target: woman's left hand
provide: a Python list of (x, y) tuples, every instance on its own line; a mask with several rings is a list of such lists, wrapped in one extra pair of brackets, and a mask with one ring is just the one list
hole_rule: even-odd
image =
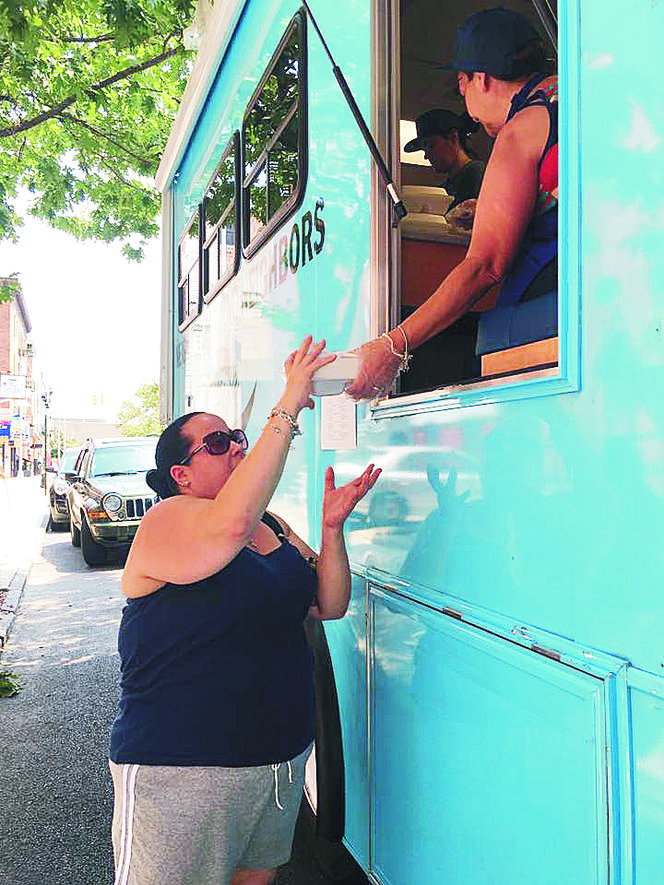
[(328, 467), (325, 474), (325, 486), (323, 504), (323, 528), (341, 528), (356, 505), (375, 484), (381, 472), (381, 468), (375, 468), (371, 463), (360, 476), (336, 489), (334, 472), (332, 467)]
[(477, 204), (477, 199), (473, 198), (464, 201), (459, 204), (453, 209), (448, 211), (445, 216), (446, 221), (450, 224), (461, 228), (468, 231), (472, 230)]

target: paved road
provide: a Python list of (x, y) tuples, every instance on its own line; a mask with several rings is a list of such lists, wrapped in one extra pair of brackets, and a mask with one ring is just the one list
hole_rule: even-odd
[[(25, 689), (16, 697), (0, 701), (0, 882), (4, 885), (111, 885), (113, 878), (109, 832), (112, 807), (112, 792), (105, 758), (108, 732), (117, 703), (119, 662), (115, 648), (122, 601), (119, 589), (120, 570), (117, 565), (91, 570), (84, 565), (80, 552), (71, 546), (68, 533), (46, 533), (42, 554), (35, 559), (16, 623), (0, 663), (24, 677)], [(298, 835), (292, 862), (279, 873), (278, 885), (325, 885), (329, 881), (320, 873)], [(360, 874), (351, 885), (367, 881)]]

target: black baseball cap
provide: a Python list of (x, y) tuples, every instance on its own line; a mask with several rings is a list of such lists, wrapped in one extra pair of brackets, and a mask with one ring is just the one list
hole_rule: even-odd
[(542, 40), (541, 36), (524, 16), (514, 11), (499, 6), (477, 12), (467, 17), (457, 32), (457, 39), (453, 62), (443, 67), (460, 71), (477, 71), (486, 73), (500, 79), (518, 78), (524, 73), (523, 60), (516, 57), (528, 44)]
[(423, 139), (437, 135), (445, 135), (453, 129), (459, 130), (463, 128), (462, 120), (454, 113), (445, 109), (431, 109), (415, 119), (417, 137), (411, 140), (405, 144), (403, 150), (407, 153), (424, 150)]

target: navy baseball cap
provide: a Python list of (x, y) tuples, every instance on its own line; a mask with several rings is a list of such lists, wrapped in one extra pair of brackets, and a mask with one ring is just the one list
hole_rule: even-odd
[(445, 109), (432, 109), (417, 117), (415, 122), (417, 137), (406, 143), (403, 149), (406, 153), (424, 150), (423, 139), (437, 135), (445, 135), (453, 129), (459, 130), (462, 126), (460, 119), (455, 113)]
[(469, 15), (458, 30), (455, 52), (452, 64), (443, 66), (454, 70), (483, 72), (501, 79), (519, 78), (524, 72), (523, 60), (515, 57), (529, 44), (542, 39), (540, 35), (525, 17), (515, 11), (500, 7), (494, 7)]

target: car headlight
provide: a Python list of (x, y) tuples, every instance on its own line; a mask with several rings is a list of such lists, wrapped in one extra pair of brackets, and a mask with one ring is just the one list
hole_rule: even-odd
[(108, 516), (112, 519), (117, 519), (122, 506), (122, 498), (115, 493), (107, 493), (102, 499), (101, 504)]
[(56, 479), (53, 485), (53, 489), (54, 493), (61, 496), (66, 494), (68, 489), (69, 485), (68, 483), (61, 479)]

